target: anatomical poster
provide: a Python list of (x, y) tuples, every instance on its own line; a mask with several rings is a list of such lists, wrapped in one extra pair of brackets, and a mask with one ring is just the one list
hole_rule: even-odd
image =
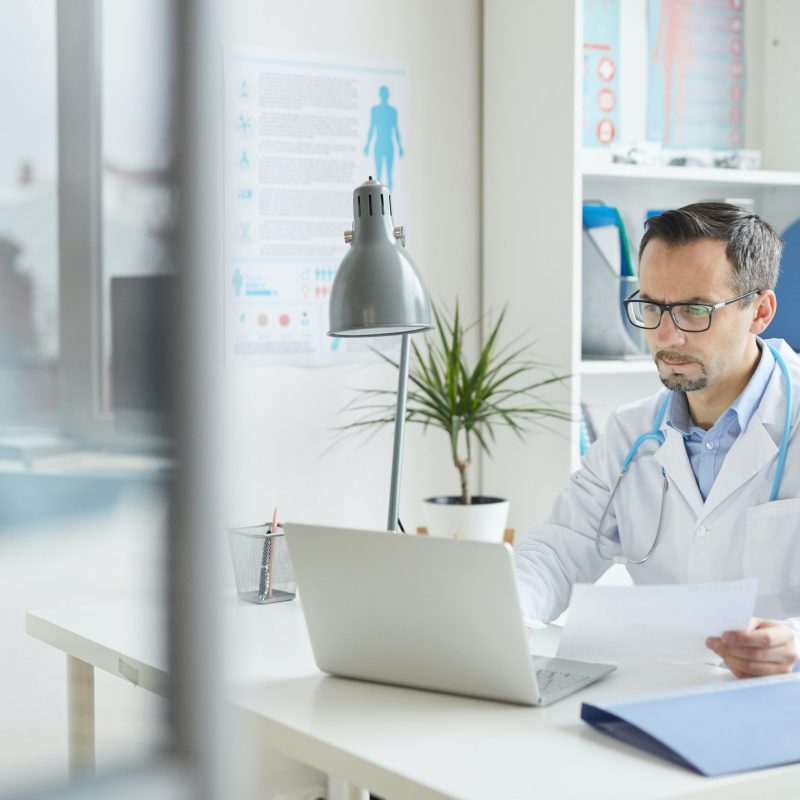
[(355, 187), (372, 175), (387, 185), (392, 193), (394, 210), (410, 207), (408, 153), (410, 148), (409, 73), (405, 66), (309, 53), (293, 54), (247, 48), (227, 48), (225, 55), (224, 153), (225, 203), (224, 287), (227, 364), (245, 366), (272, 364), (322, 365), (370, 358), (367, 340), (328, 337), (328, 302), (335, 273), (347, 249), (343, 232), (352, 228), (352, 197)]

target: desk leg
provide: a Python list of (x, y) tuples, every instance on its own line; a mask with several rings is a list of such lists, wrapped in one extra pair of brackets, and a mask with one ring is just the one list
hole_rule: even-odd
[(332, 776), (328, 776), (328, 787), (327, 800), (369, 800), (369, 792), (353, 785), (344, 779)]
[(94, 666), (67, 654), (68, 743), (68, 760), (70, 777), (74, 778), (94, 772), (95, 764), (95, 751)]

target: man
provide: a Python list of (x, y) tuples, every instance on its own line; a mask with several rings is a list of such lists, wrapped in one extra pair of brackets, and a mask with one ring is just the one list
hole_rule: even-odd
[[(738, 677), (790, 672), (797, 661), (800, 630), (800, 445), (797, 422), (800, 359), (784, 341), (760, 339), (776, 312), (775, 288), (782, 244), (772, 228), (757, 216), (733, 205), (705, 202), (666, 212), (650, 221), (640, 246), (640, 289), (625, 302), (630, 320), (644, 331), (662, 382), (668, 391), (617, 410), (556, 502), (550, 518), (520, 542), (515, 555), (518, 582), (526, 616), (549, 621), (566, 609), (573, 584), (594, 581), (616, 560), (625, 563), (634, 582), (644, 584), (691, 583), (756, 577), (759, 582), (756, 615), (747, 631), (728, 631), (705, 642)], [(782, 365), (786, 365), (792, 390), (791, 424), (784, 469), (775, 501), (769, 501), (776, 479), (788, 393)], [(644, 440), (620, 485), (613, 491), (623, 463), (636, 438), (655, 429), (661, 433)], [(665, 417), (655, 427), (662, 405)]]

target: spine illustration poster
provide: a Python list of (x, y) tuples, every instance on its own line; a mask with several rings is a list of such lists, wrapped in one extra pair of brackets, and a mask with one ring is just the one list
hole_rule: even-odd
[(745, 0), (648, 0), (648, 50), (649, 54), (647, 138), (672, 147), (739, 148), (744, 146), (744, 111), (746, 78), (744, 36)]
[(243, 48), (227, 48), (225, 54), (225, 246), (224, 251), (226, 355), (228, 365), (255, 366), (270, 364), (322, 365), (364, 359), (368, 351), (365, 340), (328, 338), (328, 301), (335, 272), (346, 251), (343, 233), (352, 227), (352, 196), (354, 188), (371, 175), (405, 197), (400, 207), (408, 207), (406, 151), (410, 126), (408, 71), (404, 66), (364, 63), (309, 54), (300, 55)]

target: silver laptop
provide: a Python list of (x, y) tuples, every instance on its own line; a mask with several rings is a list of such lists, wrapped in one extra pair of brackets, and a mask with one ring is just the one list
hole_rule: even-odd
[(286, 522), (284, 527), (316, 663), (321, 670), (340, 676), (528, 705), (545, 706), (595, 681), (612, 670), (613, 666), (531, 656), (518, 600), (510, 546), (505, 544), (464, 541), (373, 531), (332, 528)]

